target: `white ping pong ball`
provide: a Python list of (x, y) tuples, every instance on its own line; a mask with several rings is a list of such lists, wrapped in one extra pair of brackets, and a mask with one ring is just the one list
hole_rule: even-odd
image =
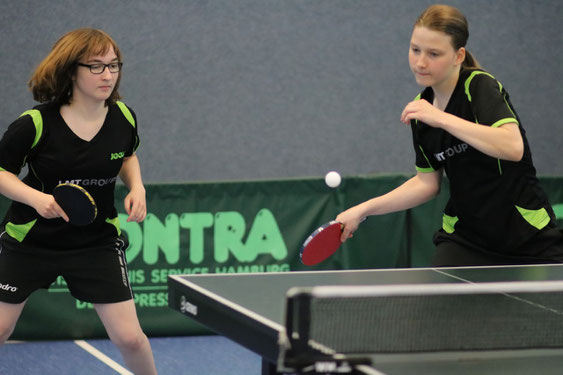
[(331, 171), (327, 173), (325, 177), (325, 181), (326, 185), (332, 188), (335, 188), (339, 186), (341, 182), (341, 177), (339, 173), (335, 171)]

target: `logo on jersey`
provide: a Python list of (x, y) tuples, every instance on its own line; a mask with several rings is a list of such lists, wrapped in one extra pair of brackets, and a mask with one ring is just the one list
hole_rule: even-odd
[(97, 186), (101, 187), (116, 182), (117, 178), (118, 177), (111, 177), (113, 178), (101, 179), (78, 179), (64, 180), (66, 181), (59, 180), (59, 184), (65, 183), (69, 183), (82, 186)]
[(124, 158), (125, 154), (126, 153), (122, 151), (122, 152), (115, 153), (111, 153), (110, 161), (111, 160), (121, 159)]
[(0, 288), (1, 290), (5, 290), (14, 293), (12, 292), (16, 292), (18, 289), (19, 288), (9, 285), (8, 283), (4, 284), (0, 283)]
[(447, 150), (441, 151), (443, 152), (435, 153), (434, 155), (437, 161), (445, 161), (447, 157), (451, 157), (457, 154), (460, 154), (464, 152), (469, 148), (468, 144), (464, 143), (462, 143), (446, 149)]

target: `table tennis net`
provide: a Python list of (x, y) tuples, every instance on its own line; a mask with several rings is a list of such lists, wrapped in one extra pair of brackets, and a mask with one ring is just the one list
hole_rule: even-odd
[(341, 353), (347, 354), (485, 350), (563, 347), (563, 282), (518, 282), (520, 283), (449, 284), (389, 286), (362, 286), (299, 288), (289, 291), (286, 318), (287, 335), (293, 351), (308, 351), (327, 354)]

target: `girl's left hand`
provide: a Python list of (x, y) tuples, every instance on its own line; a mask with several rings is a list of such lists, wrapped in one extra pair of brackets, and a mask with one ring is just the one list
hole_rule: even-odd
[(137, 222), (141, 222), (145, 219), (147, 211), (146, 208), (146, 203), (145, 192), (140, 190), (133, 189), (129, 193), (124, 200), (124, 207), (126, 212), (129, 216), (126, 222), (130, 222), (132, 221)]
[(416, 100), (409, 103), (407, 105), (404, 109), (401, 115), (401, 122), (409, 125), (411, 120), (418, 120), (430, 126), (435, 127), (441, 127), (440, 124), (442, 123), (441, 118), (447, 114), (434, 106), (424, 99), (419, 99), (421, 100)]

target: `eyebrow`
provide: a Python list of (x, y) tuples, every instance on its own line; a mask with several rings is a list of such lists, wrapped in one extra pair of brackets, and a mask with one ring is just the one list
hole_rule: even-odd
[[(96, 58), (92, 59), (88, 59), (87, 62), (88, 63), (105, 63), (101, 60), (99, 59), (95, 59)], [(113, 59), (109, 62), (111, 63), (112, 62), (117, 62), (120, 60), (117, 57)]]
[[(432, 48), (425, 48), (425, 50), (432, 52), (440, 53), (444, 52), (440, 49), (434, 48), (430, 47)], [(410, 47), (413, 48), (424, 49), (418, 45), (414, 43), (412, 43), (411, 42)]]

